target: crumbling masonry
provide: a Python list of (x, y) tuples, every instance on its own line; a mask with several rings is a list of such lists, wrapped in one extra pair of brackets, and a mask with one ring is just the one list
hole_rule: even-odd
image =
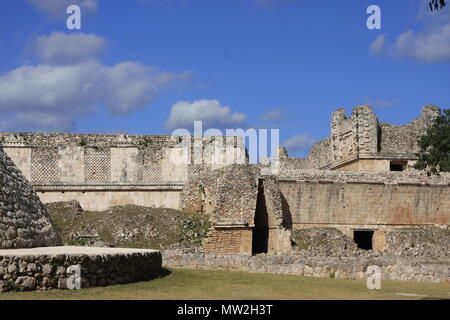
[[(412, 169), (412, 164), (416, 161), (417, 141), (439, 112), (435, 106), (424, 106), (419, 118), (403, 126), (394, 126), (380, 122), (369, 105), (354, 108), (349, 118), (341, 108), (331, 115), (331, 136), (315, 144), (307, 158), (290, 158), (285, 149), (281, 147), (271, 163), (248, 165), (243, 139), (236, 137), (227, 137), (224, 141), (216, 137), (189, 137), (111, 135), (0, 133), (4, 148), (32, 185), (43, 202), (78, 200), (86, 210), (103, 210), (115, 205), (134, 204), (202, 212), (211, 216), (212, 226), (203, 244), (204, 252), (226, 254), (282, 253), (291, 250), (290, 230), (314, 227), (334, 227), (355, 240), (361, 247), (382, 250), (389, 246), (388, 230), (411, 226), (436, 226), (447, 228), (450, 224), (450, 175), (430, 176)], [(200, 145), (193, 143), (188, 155), (180, 147), (187, 139), (201, 141)], [(172, 160), (202, 154), (200, 162), (177, 162)], [(233, 156), (225, 162), (216, 160), (231, 150)]]

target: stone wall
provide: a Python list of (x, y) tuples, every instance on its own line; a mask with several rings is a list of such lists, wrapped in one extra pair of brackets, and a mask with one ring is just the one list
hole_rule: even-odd
[(208, 231), (207, 238), (203, 242), (202, 246), (205, 253), (227, 254), (237, 254), (252, 255), (252, 229), (247, 227), (240, 227), (238, 226), (233, 228), (223, 228), (219, 227), (213, 228)]
[(291, 170), (281, 168), (277, 173), (278, 180), (283, 181), (326, 181), (339, 183), (352, 182), (372, 183), (395, 184), (407, 184), (430, 185), (439, 185), (448, 186), (450, 183), (450, 173), (441, 173), (438, 175), (429, 175), (423, 171), (415, 170), (399, 172), (380, 171), (376, 172), (364, 171), (345, 171), (323, 170)]
[(75, 247), (64, 247), (56, 253), (35, 252), (23, 253), (10, 253), (0, 250), (0, 291), (23, 291), (57, 289), (68, 289), (67, 282), (71, 275), (69, 266), (79, 265), (81, 273), (81, 288), (100, 286), (114, 285), (140, 281), (147, 281), (163, 274), (161, 253), (154, 250), (120, 249), (89, 248), (75, 249), (79, 251), (85, 250), (85, 253), (78, 252), (70, 253)]
[(22, 133), (0, 133), (0, 140), (5, 150), (23, 173), (27, 179), (34, 183), (52, 183), (56, 182), (77, 184), (90, 183), (136, 183), (186, 181), (189, 174), (188, 165), (192, 163), (210, 166), (216, 168), (232, 163), (238, 158), (246, 164), (245, 147), (241, 137), (183, 137), (138, 135), (64, 134)]
[[(345, 228), (321, 227), (304, 227), (292, 230), (291, 237), (295, 254), (307, 257), (314, 256), (339, 257), (352, 256), (364, 256), (368, 258), (381, 255), (409, 257), (435, 258), (450, 258), (450, 226), (439, 227), (427, 226), (394, 226), (396, 227), (382, 228), (378, 229), (383, 235), (383, 245), (376, 244), (376, 231), (372, 237), (373, 250), (366, 250), (357, 247), (353, 233), (346, 233)], [(360, 226), (354, 226), (356, 230), (361, 230)]]
[(308, 167), (306, 168), (296, 168), (299, 169), (319, 169), (325, 166), (333, 161), (331, 151), (330, 153), (331, 147), (331, 138), (329, 137), (316, 143), (312, 146), (311, 150), (306, 159), (307, 159)]
[[(203, 244), (208, 253), (217, 252), (225, 254), (252, 252), (250, 243), (244, 245), (242, 241), (250, 242), (251, 236), (261, 230), (267, 230), (268, 253), (286, 252), (290, 248), (289, 233), (291, 228), (316, 227), (336, 227), (353, 239), (353, 230), (369, 229), (373, 231), (373, 250), (383, 250), (386, 246), (386, 237), (388, 229), (400, 226), (450, 225), (450, 174), (444, 173), (438, 176), (415, 170), (399, 172), (379, 171), (370, 172), (364, 171), (296, 170), (281, 168), (276, 176), (264, 174), (266, 166), (229, 166), (221, 169), (205, 172), (187, 183), (183, 190), (183, 205), (186, 210), (209, 213), (213, 218), (213, 226)], [(257, 217), (261, 212), (265, 212), (267, 221), (258, 226)], [(242, 229), (250, 235), (242, 236)]]
[(238, 160), (246, 163), (245, 147), (240, 137), (185, 137), (134, 135), (66, 134), (23, 133), (0, 133), (0, 141), (8, 154), (27, 178), (34, 186), (44, 203), (52, 202), (78, 200), (86, 210), (104, 210), (115, 205), (135, 204), (144, 206), (180, 209), (180, 193), (182, 185), (193, 175), (208, 170), (216, 169)]
[(190, 253), (184, 253), (180, 251), (163, 251), (163, 263), (166, 267), (208, 270), (216, 269), (221, 270), (235, 270), (256, 273), (270, 273), (331, 278), (354, 279), (362, 279), (367, 277), (367, 267), (373, 265), (380, 266), (383, 280), (394, 280), (428, 282), (441, 282), (450, 283), (450, 275), (448, 266), (450, 263), (449, 259), (428, 259), (408, 257), (394, 257), (376, 256), (368, 258), (363, 256), (355, 257), (306, 257), (293, 255), (259, 256), (229, 255)]
[(62, 245), (61, 240), (51, 224), (46, 208), (41, 202), (29, 183), (7, 155), (3, 151), (0, 146), (0, 248), (8, 249), (11, 248), (28, 248), (33, 247)]
[(438, 224), (446, 225), (450, 224), (450, 187), (446, 185), (437, 185), (427, 186), (419, 184), (393, 184), (356, 182), (304, 181), (280, 181), (280, 188), (286, 203), (294, 225), (323, 224), (358, 225), (415, 225)]
[(252, 226), (254, 225), (254, 215), (256, 208), (256, 202), (258, 191), (258, 181), (257, 174), (259, 170), (258, 166), (244, 165), (231, 165), (215, 170), (201, 172), (190, 179), (183, 189), (183, 208), (188, 211), (202, 211), (212, 216), (213, 224), (238, 224)]
[(397, 255), (429, 257), (450, 257), (450, 225), (446, 228), (424, 227), (416, 227), (389, 229), (386, 233), (386, 250)]
[(182, 184), (155, 184), (144, 186), (124, 186), (120, 187), (112, 185), (100, 186), (81, 186), (77, 189), (64, 187), (35, 185), (36, 192), (40, 199), (43, 203), (64, 202), (73, 200), (77, 200), (85, 210), (92, 211), (103, 211), (115, 206), (132, 204), (141, 206), (157, 208), (167, 208), (180, 210), (181, 206), (181, 196)]
[(278, 163), (279, 167), (285, 170), (298, 170), (319, 169), (328, 165), (333, 162), (330, 150), (331, 150), (331, 140), (329, 137), (325, 139), (314, 144), (313, 145), (307, 157), (304, 158), (300, 157), (289, 157), (287, 151), (284, 147), (280, 147), (275, 158)]
[(260, 241), (266, 241), (267, 252), (273, 253), (282, 252), (290, 248), (288, 226), (284, 224), (282, 199), (276, 176), (263, 176), (259, 174), (264, 167), (244, 165), (230, 165), (216, 170), (203, 172), (191, 178), (183, 188), (183, 207), (185, 211), (202, 212), (211, 215), (212, 227), (203, 243), (204, 252), (210, 252), (251, 254), (253, 249), (252, 244), (255, 232), (265, 238)]
[(384, 123), (379, 123), (380, 128), (379, 147), (379, 152), (383, 153), (402, 154), (413, 154), (418, 152), (419, 150), (417, 143), (418, 140), (421, 135), (425, 134), (427, 128), (431, 125), (433, 120), (439, 113), (439, 108), (432, 106), (424, 106), (420, 117), (403, 126), (397, 125), (392, 125)]

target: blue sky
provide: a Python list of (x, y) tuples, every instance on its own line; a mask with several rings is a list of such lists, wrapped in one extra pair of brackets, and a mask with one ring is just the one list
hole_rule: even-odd
[[(450, 97), (450, 5), (435, 14), (427, 11), (427, 0), (394, 1), (384, 0), (312, 1), (296, 0), (13, 0), (3, 0), (0, 15), (0, 131), (40, 131), (151, 134), (169, 134), (174, 128), (189, 126), (194, 119), (202, 120), (207, 127), (227, 128), (232, 127), (279, 128), (281, 142), (287, 142), (290, 154), (305, 155), (312, 142), (328, 137), (331, 112), (343, 106), (349, 112), (357, 105), (370, 104), (383, 122), (403, 124), (417, 118), (423, 105), (432, 104), (447, 109)], [(82, 12), (82, 25), (80, 30), (67, 30), (65, 8), (72, 3), (80, 4)], [(366, 27), (367, 7), (376, 3), (381, 9), (381, 30), (370, 30)]]

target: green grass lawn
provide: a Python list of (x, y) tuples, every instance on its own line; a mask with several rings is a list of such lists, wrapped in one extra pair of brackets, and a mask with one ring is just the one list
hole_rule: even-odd
[(262, 274), (254, 274), (230, 271), (205, 271), (181, 269), (170, 269), (171, 273), (167, 276), (152, 281), (106, 287), (101, 287), (77, 290), (53, 290), (41, 292), (24, 292), (0, 293), (0, 299), (176, 299), (238, 299), (378, 299), (450, 299), (450, 284), (440, 284), (392, 281), (382, 281), (382, 290), (368, 290), (364, 280), (351, 280), (305, 277), (290, 275)]

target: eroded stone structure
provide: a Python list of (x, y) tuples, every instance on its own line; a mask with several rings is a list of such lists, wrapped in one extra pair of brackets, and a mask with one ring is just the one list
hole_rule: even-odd
[(390, 229), (417, 226), (435, 226), (448, 227), (450, 223), (450, 174), (442, 174), (438, 176), (429, 176), (425, 173), (416, 171), (392, 172), (337, 171), (323, 170), (280, 170), (277, 176), (261, 175), (261, 167), (253, 167), (245, 166), (241, 168), (231, 166), (190, 180), (184, 187), (184, 210), (202, 212), (212, 215), (213, 226), (204, 244), (205, 253), (241, 253), (246, 254), (262, 252), (277, 253), (289, 251), (290, 247), (288, 234), (290, 229), (317, 227), (334, 227), (358, 242), (358, 237), (368, 237), (370, 249), (383, 250), (387, 248), (386, 233)]
[[(85, 210), (105, 210), (116, 205), (134, 204), (151, 207), (180, 208), (180, 196), (183, 184), (201, 167), (213, 169), (232, 163), (246, 163), (245, 148), (241, 139), (237, 137), (227, 137), (223, 140), (212, 137), (195, 138), (191, 137), (152, 136), (119, 134), (115, 135), (85, 134), (5, 133), (0, 133), (0, 137), (5, 151), (12, 159), (25, 176), (33, 185), (43, 203), (63, 201), (78, 200)], [(186, 152), (185, 144), (189, 143), (190, 152)]]
[(268, 252), (272, 254), (287, 251), (290, 247), (290, 234), (284, 224), (281, 195), (276, 178), (272, 176), (263, 178), (259, 173), (260, 169), (258, 166), (239, 165), (233, 165), (192, 177), (184, 188), (183, 197), (183, 208), (187, 211), (203, 212), (211, 216), (212, 227), (208, 233), (208, 237), (203, 244), (204, 252), (250, 254), (258, 252)]
[(291, 158), (281, 146), (274, 160), (274, 170), (270, 171), (267, 164), (249, 167), (244, 174), (240, 168), (233, 167), (206, 173), (190, 180), (185, 186), (183, 191), (184, 209), (211, 214), (214, 218), (212, 229), (204, 245), (205, 253), (281, 253), (289, 250), (288, 233), (291, 229), (319, 227), (329, 227), (336, 228), (355, 241), (359, 247), (381, 251), (389, 247), (387, 235), (390, 229), (418, 226), (439, 226), (447, 229), (450, 224), (450, 174), (446, 173), (438, 176), (431, 176), (411, 168), (418, 150), (417, 141), (440, 111), (435, 106), (424, 106), (421, 117), (404, 126), (393, 126), (379, 122), (371, 107), (363, 106), (354, 109), (350, 117), (346, 117), (344, 109), (340, 109), (332, 114), (331, 136), (315, 145), (307, 158)]
[[(244, 145), (241, 138), (227, 137), (224, 142), (216, 137), (191, 137), (189, 141), (182, 137), (153, 136), (41, 134), (2, 134), (4, 147), (19, 167), (31, 180), (40, 197), (46, 202), (78, 200), (84, 209), (101, 210), (116, 205), (132, 204), (164, 207), (205, 213), (211, 217), (212, 226), (203, 244), (203, 250), (207, 253), (229, 254), (282, 253), (291, 250), (290, 230), (315, 227), (335, 228), (355, 241), (360, 248), (382, 251), (389, 247), (388, 231), (411, 226), (434, 226), (448, 228), (450, 224), (450, 175), (429, 176), (425, 173), (409, 168), (415, 160), (418, 138), (432, 122), (440, 110), (433, 106), (424, 106), (421, 117), (404, 126), (394, 126), (382, 123), (368, 106), (361, 106), (354, 109), (349, 118), (341, 108), (332, 114), (330, 137), (314, 145), (307, 159), (289, 157), (285, 148), (280, 148), (273, 162), (255, 165), (246, 164)], [(187, 141), (191, 142), (188, 156), (203, 155), (203, 160), (183, 162), (172, 161), (185, 157), (182, 146)], [(243, 164), (235, 165), (237, 158), (245, 160)], [(224, 156), (231, 150), (232, 158)]]
[(402, 171), (411, 167), (417, 159), (416, 154), (419, 150), (417, 143), (419, 137), (424, 134), (427, 128), (439, 113), (439, 108), (432, 106), (424, 106), (420, 117), (403, 126), (392, 125), (380, 122), (370, 106), (360, 106), (353, 109), (351, 115), (347, 116), (344, 109), (339, 109), (332, 113), (329, 137), (313, 145), (307, 158), (289, 158), (286, 154), (282, 154), (284, 165), (292, 169), (353, 170), (382, 171)]
[(58, 288), (68, 288), (67, 283), (74, 275), (72, 271), (74, 267), (78, 269), (82, 287), (123, 283), (150, 279), (162, 274), (160, 252), (155, 250), (144, 250), (64, 247), (60, 237), (51, 222), (47, 210), (29, 183), (0, 146), (0, 292), (14, 290), (28, 290)]
[(9, 157), (5, 154), (0, 145), (0, 248), (4, 249), (17, 248), (25, 248), (53, 246), (62, 244), (61, 240), (52, 225), (46, 209), (28, 182), (14, 164)]

